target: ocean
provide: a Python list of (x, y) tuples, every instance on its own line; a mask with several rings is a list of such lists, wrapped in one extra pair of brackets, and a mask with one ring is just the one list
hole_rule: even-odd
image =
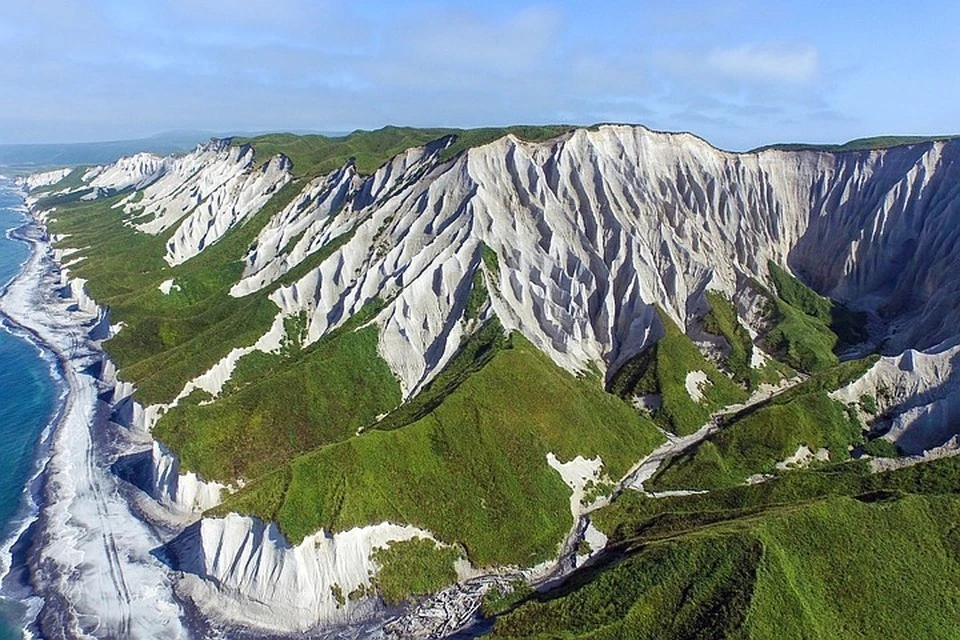
[[(38, 441), (57, 408), (59, 389), (50, 364), (37, 347), (4, 323), (0, 335), (0, 462), (0, 539), (7, 542), (20, 531), (23, 519), (27, 516), (27, 485), (35, 473)], [(7, 232), (26, 223), (23, 201), (9, 180), (0, 179), (0, 284), (3, 288), (14, 278), (29, 255), (29, 247), (23, 242), (10, 238)], [(20, 619), (25, 609), (14, 601), (0, 598), (0, 640), (21, 638)]]

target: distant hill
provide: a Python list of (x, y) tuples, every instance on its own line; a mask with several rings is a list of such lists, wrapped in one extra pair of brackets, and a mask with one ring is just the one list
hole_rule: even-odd
[(952, 135), (928, 136), (878, 136), (855, 139), (842, 144), (781, 143), (762, 146), (750, 151), (755, 152), (772, 149), (796, 151), (803, 150), (838, 152), (883, 149), (899, 146), (959, 138), (960, 135)]

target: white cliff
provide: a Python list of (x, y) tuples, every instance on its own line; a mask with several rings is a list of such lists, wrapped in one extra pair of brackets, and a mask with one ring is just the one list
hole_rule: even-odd
[(187, 572), (179, 590), (213, 617), (282, 632), (303, 632), (323, 623), (361, 621), (380, 607), (375, 600), (364, 595), (371, 589), (371, 579), (379, 569), (372, 557), (374, 550), (386, 547), (392, 542), (420, 537), (432, 539), (429, 533), (414, 527), (384, 523), (352, 529), (331, 535), (322, 531), (307, 537), (297, 546), (290, 545), (274, 524), (266, 524), (256, 519), (230, 514), (223, 518), (205, 518), (184, 532), (171, 546), (181, 570)]
[[(784, 265), (822, 292), (875, 315), (889, 328), (883, 348), (890, 355), (835, 397), (852, 403), (871, 393), (894, 418), (890, 437), (908, 451), (919, 452), (950, 440), (960, 419), (954, 362), (960, 333), (960, 171), (960, 142), (936, 142), (878, 151), (842, 153), (770, 150), (745, 154), (726, 153), (691, 135), (655, 133), (641, 127), (602, 126), (538, 144), (508, 136), (441, 163), (438, 154), (450, 141), (408, 150), (365, 179), (350, 164), (313, 180), (261, 230), (244, 258), (244, 272), (230, 293), (238, 298), (273, 286), (285, 274), (323, 251), (324, 259), (292, 284), (276, 287), (269, 296), (281, 309), (270, 331), (255, 346), (236, 349), (186, 385), (174, 403), (200, 388), (216, 398), (239, 360), (253, 350), (271, 351), (280, 343), (284, 317), (306, 312), (308, 344), (321, 338), (377, 298), (385, 304), (374, 320), (379, 329), (379, 353), (398, 377), (405, 397), (410, 397), (444, 367), (477, 320), (466, 318), (467, 299), (477, 277), (490, 294), (480, 318), (496, 316), (507, 330), (517, 330), (564, 368), (579, 373), (595, 367), (608, 375), (660, 336), (657, 306), (682, 327), (701, 309), (707, 287), (730, 295), (746, 319), (761, 312), (745, 284), (751, 277), (766, 281), (768, 260)], [(388, 541), (427, 533), (389, 523), (334, 534), (318, 533), (291, 547), (274, 526), (234, 515), (202, 520), (177, 543), (186, 594), (203, 609), (246, 624), (299, 631), (323, 621), (360, 618), (370, 602), (338, 604), (333, 585), (346, 593), (368, 584), (372, 550)], [(217, 141), (173, 161), (123, 205), (130, 223), (146, 234), (173, 230), (165, 259), (173, 266), (187, 261), (253, 216), (292, 176), (289, 161), (279, 155), (257, 168), (252, 149)], [(173, 455), (155, 446), (152, 457), (154, 495), (186, 512), (216, 505), (221, 490), (180, 472)], [(600, 481), (603, 461), (578, 458), (565, 463), (547, 458), (572, 489), (571, 512), (579, 515), (588, 482)], [(129, 410), (148, 426), (166, 407)], [(686, 379), (691, 398), (701, 394), (703, 379), (694, 372)], [(641, 471), (651, 473), (664, 454), (656, 451)], [(70, 294), (84, 307), (82, 288)]]
[(172, 159), (149, 153), (139, 153), (132, 156), (121, 158), (112, 164), (97, 166), (87, 171), (82, 177), (83, 182), (97, 190), (104, 190), (108, 192), (115, 192), (131, 188), (139, 189), (144, 187), (158, 179)]
[(440, 153), (453, 141), (449, 136), (428, 145), (409, 149), (398, 155), (370, 176), (362, 177), (358, 175), (352, 162), (331, 173), (312, 180), (288, 206), (274, 216), (258, 236), (247, 255), (243, 277), (231, 290), (232, 295), (240, 297), (259, 290), (275, 281), (308, 257), (349, 231), (374, 208), (399, 189), (408, 185), (436, 163)]
[[(724, 153), (692, 135), (655, 133), (639, 127), (605, 126), (545, 143), (525, 143), (509, 135), (435, 168), (370, 204), (349, 239), (309, 274), (271, 296), (288, 315), (305, 309), (311, 317), (309, 340), (315, 340), (377, 297), (390, 303), (379, 315), (381, 354), (400, 378), (408, 395), (424, 384), (450, 357), (450, 345), (463, 333), (462, 306), (485, 247), (497, 254), (497, 273), (486, 273), (493, 309), (507, 329), (517, 329), (566, 369), (581, 372), (592, 364), (608, 372), (655, 340), (656, 304), (682, 326), (708, 286), (735, 297), (747, 277), (765, 279), (768, 259), (787, 266), (851, 305), (901, 319), (886, 345), (892, 352), (910, 345), (928, 346), (960, 331), (960, 314), (946, 312), (957, 305), (960, 295), (932, 295), (934, 283), (947, 293), (960, 284), (951, 269), (957, 213), (950, 186), (960, 145), (940, 142), (885, 151), (839, 154), (771, 150), (749, 154)], [(925, 260), (908, 260), (907, 247), (929, 246)], [(259, 285), (235, 287), (237, 296)]]
[(64, 168), (44, 172), (36, 173), (23, 177), (17, 179), (17, 183), (29, 191), (55, 185), (62, 180), (74, 170), (70, 168)]
[(864, 376), (831, 394), (834, 398), (850, 404), (863, 403), (866, 396), (873, 398), (878, 414), (890, 420), (885, 437), (898, 445), (903, 452), (910, 455), (917, 455), (945, 444), (960, 432), (960, 343), (952, 346), (940, 345), (926, 352), (909, 349), (899, 355), (882, 357)]
[(137, 230), (156, 235), (177, 224), (177, 228), (167, 246), (166, 261), (172, 265), (180, 264), (220, 239), (227, 231), (259, 210), (275, 192), (292, 178), (290, 161), (281, 155), (271, 158), (259, 168), (255, 165), (254, 150), (248, 146), (234, 146), (227, 140), (215, 140), (167, 163), (162, 174), (139, 192), (140, 199), (129, 197), (122, 206)]

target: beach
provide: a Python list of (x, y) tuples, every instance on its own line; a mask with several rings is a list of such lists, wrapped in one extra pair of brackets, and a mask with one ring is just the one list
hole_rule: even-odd
[(56, 368), (64, 383), (63, 404), (51, 429), (43, 471), (37, 479), (37, 519), (29, 528), (29, 551), (24, 551), (34, 594), (37, 598), (37, 619), (28, 625), (28, 632), (39, 630), (44, 637), (80, 637), (182, 638), (188, 635), (185, 623), (186, 612), (173, 593), (173, 571), (163, 562), (161, 535), (136, 514), (128, 493), (136, 490), (116, 478), (110, 467), (120, 457), (149, 447), (149, 437), (109, 422), (114, 386), (112, 369), (97, 341), (108, 335), (109, 319), (78, 287), (65, 283), (43, 227), (35, 221), (15, 231), (18, 237), (31, 245), (31, 255), (0, 301), (0, 312), (56, 360)]

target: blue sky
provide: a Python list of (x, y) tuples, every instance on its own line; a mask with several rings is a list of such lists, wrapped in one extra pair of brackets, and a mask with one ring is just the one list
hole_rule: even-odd
[(526, 123), (638, 122), (659, 129), (692, 131), (727, 149), (744, 149), (776, 141), (838, 142), (866, 135), (960, 133), (960, 3), (953, 1), (835, 0), (831, 2), (761, 0), (558, 2), (332, 2), (304, 0), (38, 0), (7, 3), (0, 15), (0, 142), (59, 142), (133, 138), (176, 129), (219, 131), (315, 130), (345, 131), (391, 124), (464, 127)]

